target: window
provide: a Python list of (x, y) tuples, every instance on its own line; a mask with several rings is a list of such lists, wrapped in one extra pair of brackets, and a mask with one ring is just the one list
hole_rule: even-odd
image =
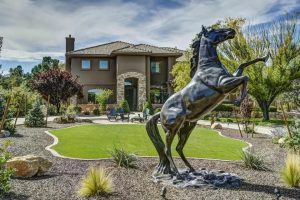
[(151, 73), (160, 73), (160, 63), (158, 62), (151, 62)]
[(84, 60), (82, 60), (82, 67), (80, 67), (84, 70), (90, 70), (91, 68), (90, 64), (90, 60), (86, 59)]
[(95, 103), (93, 104), (97, 103), (96, 100), (96, 95), (101, 93), (103, 91), (100, 89), (90, 89), (92, 90), (88, 90), (88, 103)]
[(151, 88), (150, 91), (150, 99), (151, 103), (156, 104), (163, 104), (168, 98), (167, 88)]
[(101, 59), (99, 62), (99, 69), (102, 70), (108, 70), (109, 68), (109, 61), (105, 59)]

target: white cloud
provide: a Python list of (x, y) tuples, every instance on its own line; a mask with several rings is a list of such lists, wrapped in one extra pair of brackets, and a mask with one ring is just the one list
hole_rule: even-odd
[[(79, 48), (110, 41), (107, 40), (122, 40), (135, 43), (143, 42), (161, 46), (176, 46), (183, 49), (187, 48), (191, 40), (194, 36), (199, 31), (202, 24), (209, 25), (220, 19), (227, 17), (244, 17), (250, 20), (252, 24), (264, 22), (271, 20), (275, 14), (281, 14), (295, 8), (297, 5), (298, 0), (256, 0), (194, 0), (187, 2), (184, 6), (171, 9), (165, 7), (157, 8), (147, 8), (135, 2), (125, 3), (120, 0), (98, 3), (94, 1), (90, 3), (82, 3), (76, 5), (75, 1), (56, 1), (58, 0), (47, 1), (14, 0), (0, 0), (0, 35), (4, 36), (4, 40), (3, 49), (1, 57), (6, 59), (29, 60), (34, 60), (39, 59), (43, 56), (48, 55), (55, 57), (64, 56), (65, 38), (69, 33), (76, 37), (76, 47)], [(280, 5), (275, 13), (267, 13), (271, 6)]]

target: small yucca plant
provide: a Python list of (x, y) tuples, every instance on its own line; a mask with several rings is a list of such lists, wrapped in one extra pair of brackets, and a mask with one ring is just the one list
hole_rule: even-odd
[(106, 195), (112, 192), (113, 190), (113, 185), (111, 175), (106, 173), (105, 169), (101, 167), (91, 167), (88, 171), (85, 177), (82, 179), (80, 188), (78, 192), (78, 194), (82, 196), (87, 197), (98, 195)]
[(282, 179), (288, 186), (293, 187), (299, 187), (300, 185), (300, 156), (295, 154), (288, 154), (285, 163), (285, 165), (281, 172), (281, 177)]
[(243, 150), (241, 153), (241, 158), (245, 166), (245, 167), (256, 170), (268, 170), (268, 169), (263, 160), (260, 156), (254, 154), (253, 151)]
[(135, 163), (134, 163), (137, 159), (136, 155), (126, 152), (123, 148), (119, 149), (115, 147), (111, 153), (113, 160), (117, 165), (118, 166), (128, 168), (136, 168), (136, 167)]

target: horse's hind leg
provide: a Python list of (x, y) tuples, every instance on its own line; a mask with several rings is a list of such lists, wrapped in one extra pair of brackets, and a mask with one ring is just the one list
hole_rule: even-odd
[(186, 122), (185, 122), (183, 126), (180, 130), (178, 134), (179, 138), (179, 141), (177, 147), (176, 145), (176, 150), (184, 162), (187, 167), (188, 167), (190, 172), (196, 171), (194, 169), (187, 160), (184, 154), (183, 153), (183, 149), (192, 131), (195, 127), (196, 126), (196, 122), (190, 122), (192, 123)]
[(166, 138), (165, 153), (174, 171), (177, 175), (178, 176), (180, 176), (179, 172), (176, 166), (172, 157), (171, 150), (171, 146), (174, 138), (178, 132), (181, 126), (182, 126), (182, 122), (177, 121), (179, 122), (175, 123), (173, 127), (168, 129), (165, 129), (166, 133)]
[(176, 174), (180, 174), (179, 173), (176, 167), (172, 157), (171, 150), (171, 145), (176, 134), (177, 133), (170, 130), (169, 129), (166, 133), (166, 140), (165, 153), (171, 165), (171, 166)]

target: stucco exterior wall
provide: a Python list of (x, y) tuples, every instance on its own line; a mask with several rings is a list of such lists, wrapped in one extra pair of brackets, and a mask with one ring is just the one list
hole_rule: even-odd
[[(115, 59), (111, 58), (107, 58), (109, 59), (109, 70), (99, 70), (99, 59), (101, 58), (72, 58), (71, 61), (71, 66), (70, 70), (71, 74), (75, 77), (78, 76), (78, 81), (82, 86), (83, 84), (83, 92), (84, 98), (78, 100), (78, 103), (88, 103), (88, 90), (93, 89), (103, 89), (105, 88), (113, 90), (113, 96), (109, 99), (109, 103), (115, 103), (116, 101), (116, 64)], [(89, 70), (83, 70), (81, 69), (81, 65), (82, 59), (90, 59), (91, 61), (91, 69)]]
[(77, 76), (79, 77), (77, 81), (81, 84), (105, 84), (107, 85), (116, 84), (116, 67), (115, 60), (111, 58), (109, 58), (109, 65), (110, 69), (108, 70), (99, 70), (98, 64), (100, 58), (87, 58), (91, 60), (91, 69), (89, 70), (83, 70), (81, 69), (81, 65), (82, 59), (86, 59), (84, 58), (72, 58), (71, 63), (71, 74), (76, 77)]
[(117, 56), (116, 62), (117, 68), (117, 75), (119, 75), (128, 72), (137, 72), (145, 75), (146, 71), (146, 56)]

